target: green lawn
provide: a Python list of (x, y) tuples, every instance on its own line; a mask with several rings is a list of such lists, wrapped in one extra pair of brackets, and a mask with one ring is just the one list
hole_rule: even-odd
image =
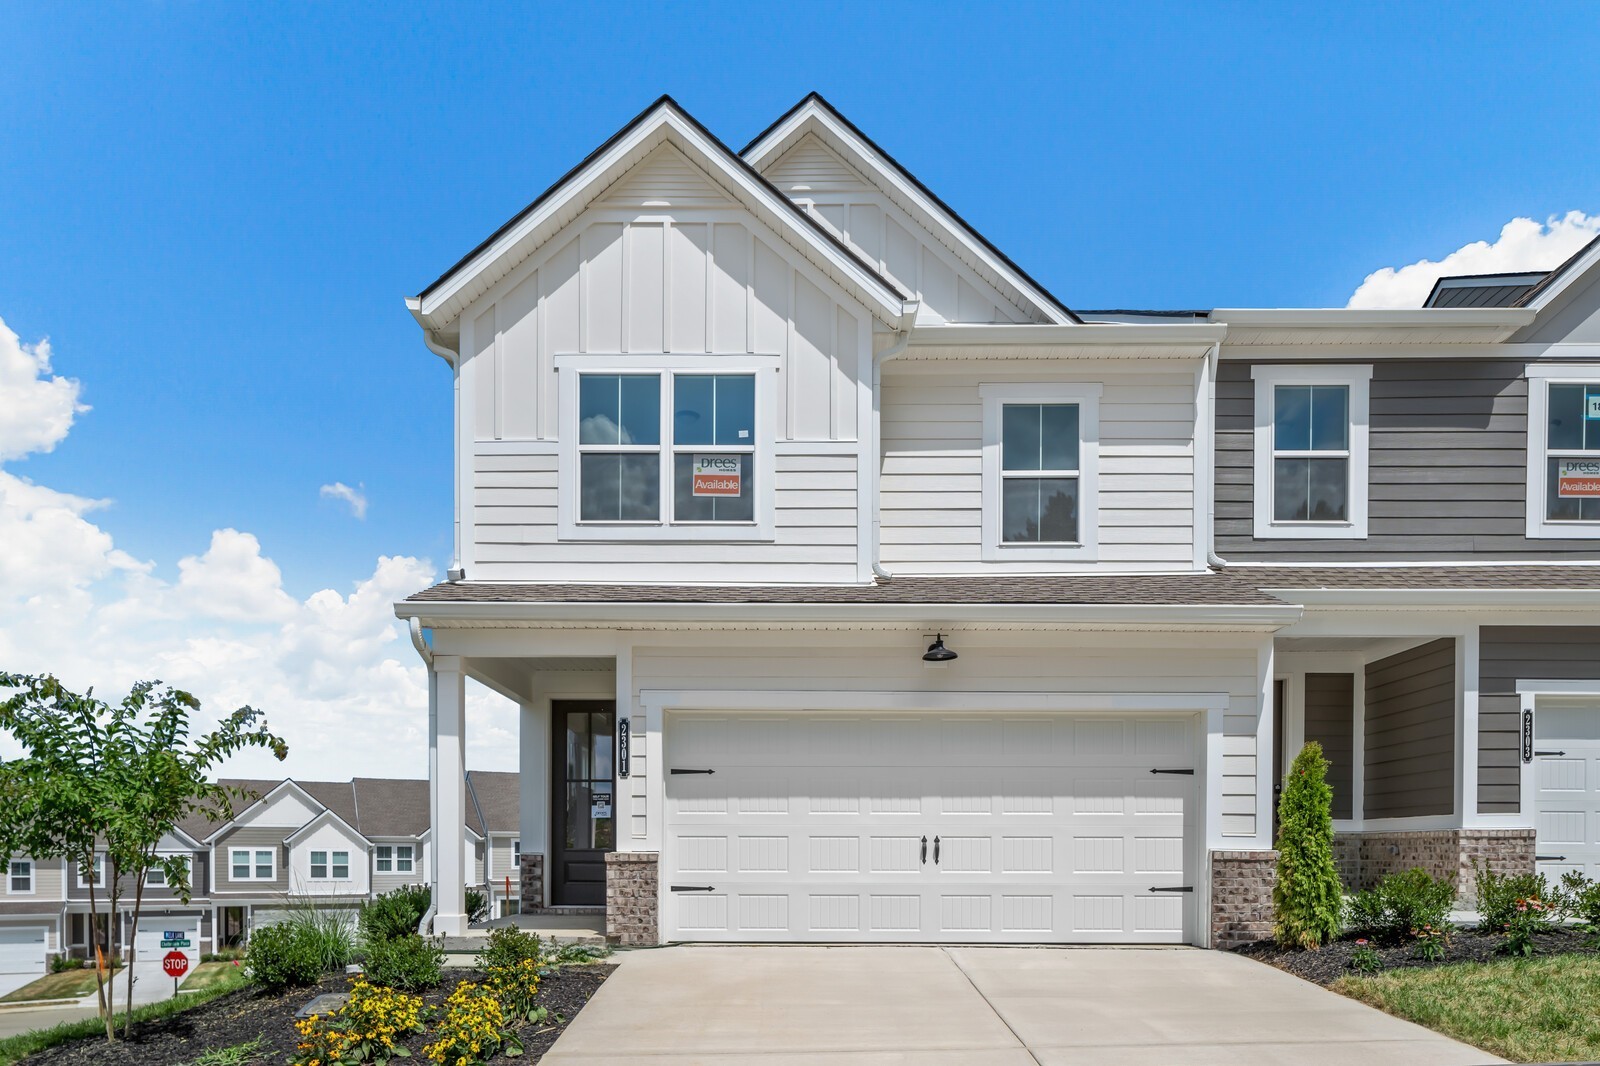
[(1518, 1063), (1600, 1060), (1600, 957), (1569, 955), (1529, 959), (1446, 965), (1435, 968), (1398, 970), (1373, 976), (1347, 976), (1335, 983), (1334, 990)]
[(180, 990), (187, 992), (195, 992), (219, 986), (237, 987), (246, 982), (242, 963), (236, 966), (233, 962), (214, 961), (202, 963), (185, 977), (180, 985)]
[(95, 975), (93, 969), (85, 968), (48, 974), (0, 998), (0, 1002), (11, 1003), (74, 998), (92, 994), (95, 989)]

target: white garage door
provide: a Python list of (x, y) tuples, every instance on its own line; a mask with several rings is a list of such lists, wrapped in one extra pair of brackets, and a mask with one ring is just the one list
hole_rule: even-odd
[(0, 974), (23, 974), (42, 973), (45, 968), (46, 942), (46, 928), (42, 927), (22, 927), (0, 928)]
[[(199, 938), (199, 919), (192, 916), (178, 917), (156, 917), (141, 917), (140, 926), (135, 938), (135, 961), (147, 963), (158, 963), (170, 950), (182, 950), (191, 957), (191, 963), (197, 964), (201, 953)], [(187, 941), (187, 945), (181, 945), (181, 941)]]
[(1569, 870), (1578, 870), (1591, 878), (1600, 877), (1600, 705), (1551, 706), (1542, 699), (1535, 716), (1535, 797), (1538, 870), (1554, 880)]
[(1194, 940), (1194, 900), (1193, 885), (1195, 718), (1187, 717), (1077, 716), (673, 714), (666, 726), (665, 934), (675, 940), (739, 940), (1177, 943)]

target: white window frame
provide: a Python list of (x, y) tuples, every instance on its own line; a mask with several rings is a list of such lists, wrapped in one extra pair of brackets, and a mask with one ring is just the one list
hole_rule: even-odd
[[(229, 881), (237, 882), (244, 881), (259, 882), (276, 880), (277, 848), (229, 847)], [(249, 870), (249, 876), (241, 878), (234, 873), (237, 866), (235, 856), (239, 854), (244, 854), (248, 856), (247, 866)], [(269, 876), (261, 877), (256, 875), (257, 865), (256, 859), (259, 854), (266, 854), (269, 858)]]
[[(1368, 535), (1369, 489), (1369, 425), (1371, 365), (1341, 364), (1297, 364), (1293, 365), (1254, 365), (1251, 371), (1254, 382), (1254, 481), (1253, 536), (1257, 539), (1366, 539)], [(1275, 388), (1281, 385), (1342, 386), (1348, 390), (1348, 494), (1346, 522), (1274, 520), (1274, 454)]]
[(511, 864), (514, 870), (520, 873), (521, 843), (520, 838), (513, 840), (511, 844)]
[[(774, 497), (776, 383), (777, 355), (643, 355), (634, 360), (613, 354), (601, 356), (573, 355), (557, 356), (559, 409), (558, 424), (558, 535), (561, 540), (613, 542), (684, 542), (707, 543), (770, 541), (774, 539)], [(673, 376), (680, 374), (753, 375), (755, 387), (754, 445), (751, 459), (755, 480), (754, 521), (747, 522), (673, 520), (674, 454), (678, 449), (673, 438)], [(659, 515), (654, 521), (580, 521), (579, 376), (584, 375), (660, 375), (661, 416)], [(725, 446), (703, 446), (707, 453), (735, 450)]]
[(1549, 386), (1553, 384), (1600, 384), (1600, 363), (1564, 364), (1528, 364), (1525, 369), (1528, 391), (1527, 490), (1526, 537), (1530, 539), (1600, 539), (1600, 522), (1559, 521), (1547, 519), (1548, 400)]
[[(396, 872), (394, 868), (395, 862), (395, 845), (385, 844), (374, 845), (374, 872), (385, 874)], [(386, 870), (381, 864), (388, 862), (389, 866)]]
[[(13, 857), (7, 860), (7, 877), (6, 886), (8, 895), (34, 895), (37, 889), (36, 863), (28, 858), (19, 858)], [(14, 867), (18, 864), (25, 864), (28, 869), (27, 875), (28, 887), (24, 889), (15, 889), (14, 882), (17, 876)]]
[[(1079, 383), (980, 384), (979, 393), (983, 414), (982, 473), (982, 512), (983, 560), (989, 562), (1090, 562), (1098, 559), (1098, 512), (1099, 402), (1104, 389), (1100, 383)], [(1079, 409), (1078, 542), (1071, 544), (1006, 543), (1002, 540), (1003, 474), (1002, 440), (1003, 408), (1009, 404), (1077, 405)]]
[[(106, 857), (104, 853), (96, 853), (92, 865), (92, 888), (106, 888), (105, 869)], [(83, 869), (80, 863), (77, 872), (77, 887), (82, 890), (91, 887), (91, 880), (85, 878)]]
[[(171, 886), (166, 880), (164, 871), (159, 867), (152, 867), (146, 870), (146, 887), (166, 888)], [(188, 878), (193, 889), (193, 860), (191, 856), (176, 856), (184, 858), (188, 871)], [(158, 882), (153, 882), (149, 879), (154, 875), (161, 875), (162, 880)], [(157, 858), (171, 858), (175, 856), (170, 853)]]
[[(308, 876), (309, 880), (323, 881), (330, 880), (330, 853), (327, 848), (308, 851)], [(316, 872), (318, 865), (322, 867), (323, 871), (320, 875)], [(320, 864), (317, 859), (318, 854), (322, 856)]]
[[(393, 873), (414, 873), (416, 860), (416, 846), (411, 844), (393, 845), (394, 866)], [(405, 853), (404, 860), (407, 864), (405, 869), (401, 869), (400, 864), (402, 858), (401, 853), (403, 849)]]
[[(328, 854), (329, 860), (329, 879), (336, 881), (350, 881), (350, 851), (346, 849), (341, 851), (330, 850)], [(342, 876), (337, 871), (342, 865), (344, 872)], [(339, 861), (339, 856), (343, 856), (343, 863)]]

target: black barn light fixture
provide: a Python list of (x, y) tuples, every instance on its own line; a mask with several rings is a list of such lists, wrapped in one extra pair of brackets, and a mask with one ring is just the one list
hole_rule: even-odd
[(942, 634), (937, 634), (934, 642), (928, 646), (927, 650), (922, 657), (924, 662), (941, 664), (950, 662), (958, 658), (957, 653), (947, 648), (942, 639)]

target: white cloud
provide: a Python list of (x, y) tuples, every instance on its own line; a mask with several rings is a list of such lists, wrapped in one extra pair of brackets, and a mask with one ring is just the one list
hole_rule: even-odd
[(353, 488), (341, 482), (321, 485), (319, 492), (321, 498), (341, 500), (348, 504), (352, 515), (359, 520), (364, 520), (369, 502), (364, 492), (364, 484)]
[[(290, 746), (289, 762), (280, 765), (263, 753), (246, 753), (227, 768), (232, 773), (338, 780), (354, 775), (423, 777), (426, 773), (426, 674), (391, 604), (436, 579), (430, 562), (406, 556), (380, 556), (369, 575), (355, 575), (343, 591), (325, 588), (301, 600), (287, 591), (283, 574), (253, 534), (230, 528), (173, 537), (204, 549), (178, 559), (176, 580), (159, 577), (156, 561), (131, 557), (93, 517), (107, 502), (62, 493), (0, 467), (0, 669), (57, 675), (72, 688), (94, 687), (101, 696), (114, 699), (139, 679), (157, 678), (197, 694), (213, 720), (244, 703), (260, 708)], [(65, 438), (82, 407), (76, 382), (51, 375), (48, 345), (25, 346), (0, 322), (0, 461), (51, 449)], [(469, 694), (468, 765), (490, 769), (516, 769), (516, 709), (507, 700), (474, 685)], [(0, 754), (13, 754), (10, 742), (0, 739)]]
[(1420, 308), (1440, 276), (1528, 271), (1547, 271), (1557, 266), (1600, 233), (1600, 215), (1591, 216), (1574, 210), (1563, 216), (1551, 216), (1544, 224), (1527, 217), (1514, 218), (1503, 226), (1497, 239), (1492, 242), (1480, 240), (1464, 245), (1436, 262), (1425, 258), (1401, 267), (1385, 267), (1368, 275), (1347, 302), (1350, 308)]

